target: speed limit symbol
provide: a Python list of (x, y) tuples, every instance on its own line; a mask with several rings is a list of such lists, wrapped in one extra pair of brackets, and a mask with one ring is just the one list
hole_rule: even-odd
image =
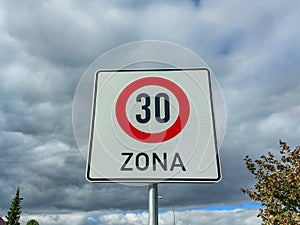
[(89, 148), (89, 156), (87, 168), (87, 177), (89, 181), (96, 182), (207, 182), (217, 182), (220, 178), (220, 171), (214, 120), (210, 77), (209, 70), (201, 68), (199, 69), (176, 69), (100, 71), (96, 73)]
[[(120, 126), (128, 135), (137, 140), (148, 143), (154, 143), (163, 142), (171, 139), (181, 132), (188, 120), (190, 112), (189, 102), (187, 97), (183, 90), (175, 83), (165, 78), (149, 76), (151, 77), (145, 77), (134, 81), (124, 88), (117, 99), (116, 108), (116, 117)], [(157, 132), (153, 132), (138, 128), (131, 123), (128, 118), (128, 114), (133, 114), (133, 120), (142, 125), (152, 124), (156, 122), (158, 127), (163, 126), (162, 131)], [(141, 112), (132, 113), (132, 112), (127, 113), (126, 111), (128, 100), (131, 95), (136, 102), (132, 101), (139, 106)], [(178, 103), (178, 109), (174, 109), (174, 103), (171, 101), (170, 94), (166, 93), (163, 89), (168, 90), (171, 94), (175, 96), (174, 100)], [(152, 89), (152, 93), (155, 92), (154, 96), (141, 88), (145, 87), (149, 87), (150, 85)], [(166, 124), (174, 118), (175, 120), (172, 125), (166, 128)]]

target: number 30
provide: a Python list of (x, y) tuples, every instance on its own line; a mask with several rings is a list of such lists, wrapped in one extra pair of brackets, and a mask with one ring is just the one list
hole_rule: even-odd
[[(166, 123), (169, 121), (170, 117), (170, 109), (169, 96), (165, 93), (160, 93), (155, 96), (155, 118), (157, 122), (162, 123)], [(140, 123), (148, 123), (151, 118), (151, 112), (150, 108), (151, 100), (149, 95), (145, 93), (141, 93), (136, 97), (136, 101), (139, 102), (141, 102), (143, 97), (145, 100), (144, 105), (141, 106), (142, 110), (144, 110), (144, 117), (141, 116), (141, 114), (137, 114), (136, 116), (136, 120)], [(162, 97), (164, 100), (164, 112), (165, 114), (163, 118), (161, 116), (161, 110), (160, 103)]]

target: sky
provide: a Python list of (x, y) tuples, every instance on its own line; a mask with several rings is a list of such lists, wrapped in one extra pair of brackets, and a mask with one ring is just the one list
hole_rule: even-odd
[(298, 24), (300, 17), (300, 2), (296, 0), (283, 1), (275, 0), (258, 1), (174, 0), (159, 1), (155, 0), (101, 1), (58, 0), (46, 1), (30, 0), (26, 1), (0, 0), (0, 214), (5, 217), (18, 186), (24, 199), (22, 203), (22, 224), (33, 217), (45, 225), (58, 224), (90, 225), (123, 224), (147, 224), (147, 186), (131, 186), (119, 184), (92, 184), (85, 180), (85, 161), (77, 147), (72, 128), (72, 106), (76, 88), (87, 67), (98, 57), (114, 47), (134, 41), (149, 40), (167, 41), (186, 47), (204, 59), (214, 73), (222, 89), (227, 112), (227, 126), (224, 140), (220, 149), (223, 180), (215, 184), (159, 184), (159, 195), (170, 201), (160, 201), (160, 208), (164, 209), (160, 216), (161, 224), (171, 224), (173, 206), (175, 210), (177, 224), (183, 225), (206, 224), (261, 224), (257, 217), (257, 207), (242, 207), (253, 203), (239, 189), (252, 187), (255, 181), (246, 169), (243, 160), (247, 154), (254, 158), (271, 151), (276, 152), (279, 148), (279, 139), (286, 141), (293, 147), (298, 146), (300, 114), (300, 63), (300, 31)]

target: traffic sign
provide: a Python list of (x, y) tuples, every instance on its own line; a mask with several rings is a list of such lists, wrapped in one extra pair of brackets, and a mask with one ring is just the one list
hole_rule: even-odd
[[(130, 136), (135, 139), (143, 142), (152, 143), (164, 142), (176, 136), (184, 127), (188, 119), (190, 111), (189, 102), (183, 90), (177, 85), (171, 81), (167, 79), (159, 77), (154, 77), (152, 76), (139, 79), (131, 83), (122, 91), (117, 100), (116, 107), (116, 117), (121, 128)], [(167, 89), (173, 93), (179, 103), (179, 112), (177, 117), (175, 121), (171, 127), (160, 132), (152, 133), (141, 130), (138, 129), (129, 122), (127, 116), (126, 110), (126, 106), (128, 99), (133, 93), (135, 91), (143, 87), (153, 85), (154, 86), (163, 87)], [(169, 96), (162, 92), (155, 95), (155, 117), (156, 121), (163, 124), (168, 122), (170, 118), (170, 105)], [(146, 93), (141, 93), (137, 96), (140, 102), (142, 98), (146, 99), (145, 105), (141, 107), (146, 112), (145, 119), (141, 118), (140, 114), (136, 116), (137, 121), (143, 124), (149, 122), (151, 116), (150, 105), (151, 100), (150, 96)], [(164, 98), (165, 115), (163, 119), (161, 117), (161, 110), (160, 106), (161, 98)]]
[(160, 69), (138, 70), (101, 70), (96, 73), (95, 78), (94, 94), (87, 169), (87, 179), (92, 182), (215, 182), (220, 180), (221, 176), (217, 146), (211, 86), (210, 71), (205, 68), (194, 68), (192, 69)]

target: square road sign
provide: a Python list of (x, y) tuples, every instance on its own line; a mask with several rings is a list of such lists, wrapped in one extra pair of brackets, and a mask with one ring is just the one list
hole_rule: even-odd
[(191, 69), (166, 69), (132, 70), (100, 70), (96, 72), (94, 90), (87, 170), (87, 179), (92, 182), (144, 182), (148, 183), (157, 182), (194, 182), (218, 182), (221, 178), (221, 174), (216, 135), (210, 71), (206, 68), (193, 68)]

